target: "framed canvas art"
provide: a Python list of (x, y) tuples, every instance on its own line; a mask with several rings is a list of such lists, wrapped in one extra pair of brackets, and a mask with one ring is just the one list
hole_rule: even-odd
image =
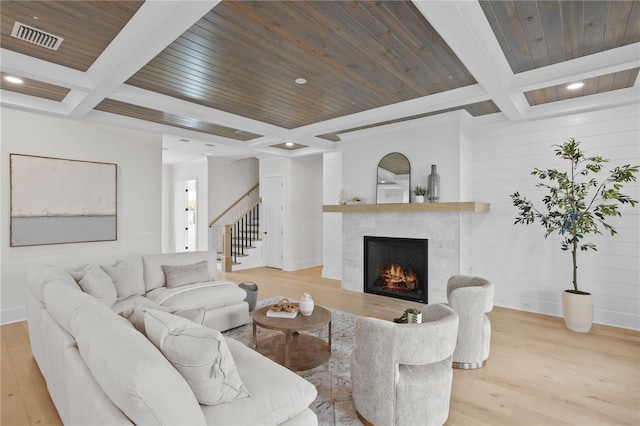
[(10, 242), (11, 247), (38, 245), (101, 241), (112, 241), (117, 239), (117, 164), (105, 163), (15, 154), (10, 154), (11, 207)]

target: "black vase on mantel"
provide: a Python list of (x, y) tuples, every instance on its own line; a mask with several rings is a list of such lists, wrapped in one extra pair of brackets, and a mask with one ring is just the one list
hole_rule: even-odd
[(428, 177), (427, 198), (429, 202), (438, 202), (440, 195), (440, 178), (437, 173), (437, 169), (435, 164), (431, 164), (431, 173)]

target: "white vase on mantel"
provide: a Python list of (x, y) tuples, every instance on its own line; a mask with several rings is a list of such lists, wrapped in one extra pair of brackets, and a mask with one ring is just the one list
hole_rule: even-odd
[(422, 195), (416, 195), (415, 198), (416, 203), (424, 203), (425, 197)]
[(299, 305), (300, 313), (304, 316), (308, 316), (312, 315), (315, 306), (314, 301), (309, 293), (304, 293), (299, 303)]

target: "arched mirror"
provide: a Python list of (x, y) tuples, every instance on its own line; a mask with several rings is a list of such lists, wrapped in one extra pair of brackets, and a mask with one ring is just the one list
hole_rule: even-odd
[(411, 170), (410, 163), (407, 157), (400, 153), (395, 152), (388, 154), (381, 159), (377, 168), (377, 189), (376, 200), (377, 204), (402, 203), (410, 203), (411, 186), (410, 175)]

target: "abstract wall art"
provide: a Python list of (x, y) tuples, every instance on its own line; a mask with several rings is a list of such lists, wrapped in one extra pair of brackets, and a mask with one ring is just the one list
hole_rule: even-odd
[(16, 154), (10, 154), (11, 206), (10, 243), (11, 247), (38, 245), (101, 241), (112, 241), (117, 239), (117, 165), (112, 163), (104, 163)]

